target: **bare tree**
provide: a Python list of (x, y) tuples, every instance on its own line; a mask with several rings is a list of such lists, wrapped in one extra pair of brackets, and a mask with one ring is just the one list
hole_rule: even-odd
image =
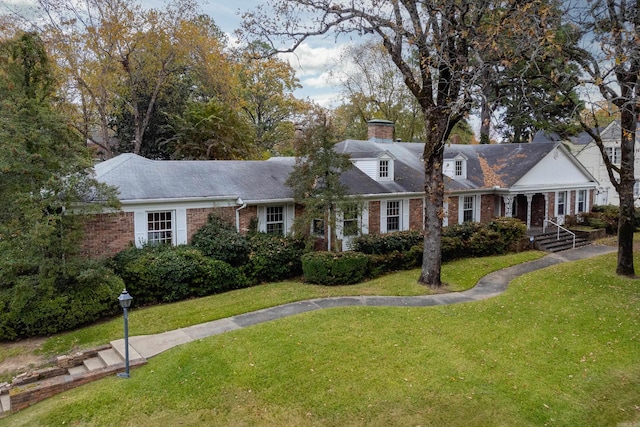
[[(633, 254), (634, 210), (634, 160), (636, 136), (640, 109), (640, 3), (636, 1), (616, 0), (598, 0), (570, 6), (566, 15), (583, 31), (584, 48), (572, 50), (571, 55), (580, 65), (586, 77), (582, 83), (588, 90), (593, 88), (603, 97), (592, 103), (593, 108), (590, 117), (581, 116), (581, 126), (593, 139), (599, 148), (610, 179), (619, 196), (620, 201), (618, 235), (618, 256), (616, 272), (620, 275), (635, 276)], [(621, 160), (619, 165), (614, 164), (607, 154), (599, 131), (598, 114), (600, 110), (602, 98), (617, 109), (620, 119), (620, 146)]]
[(491, 49), (477, 44), (489, 42), (506, 24), (512, 30), (522, 28), (521, 35), (531, 42), (535, 42), (537, 28), (535, 16), (542, 11), (534, 7), (538, 2), (510, 0), (505, 1), (411, 0), (271, 0), (262, 6), (244, 16), (244, 32), (247, 37), (254, 36), (270, 43), (275, 52), (292, 52), (310, 37), (323, 35), (329, 32), (370, 35), (381, 41), (388, 55), (402, 74), (404, 83), (417, 101), (423, 115), (426, 135), (423, 156), (425, 167), (425, 185), (424, 250), (420, 283), (433, 287), (441, 287), (441, 245), (444, 187), (442, 168), (444, 147), (451, 130), (472, 108), (472, 90), (477, 86), (476, 81), (485, 67), (480, 54)]

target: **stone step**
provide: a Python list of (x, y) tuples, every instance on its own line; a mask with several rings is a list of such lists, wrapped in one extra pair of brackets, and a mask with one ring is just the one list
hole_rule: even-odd
[(9, 413), (11, 410), (11, 403), (10, 396), (7, 392), (7, 394), (1, 394), (0, 397), (0, 414), (5, 413)]
[(104, 362), (100, 357), (94, 357), (92, 358), (86, 359), (83, 361), (83, 365), (87, 368), (87, 371), (91, 371), (103, 368), (107, 366)]
[(86, 373), (88, 371), (87, 367), (83, 364), (79, 365), (68, 368), (68, 373), (71, 375), (77, 375)]
[[(119, 356), (124, 362), (125, 358), (125, 350), (124, 339), (113, 341), (110, 343), (113, 349)], [(129, 345), (129, 362), (136, 360), (141, 360), (144, 358), (134, 349)]]
[(112, 366), (118, 364), (123, 363), (124, 359), (114, 350), (111, 348), (104, 350), (98, 352), (98, 357), (104, 362), (105, 366)]

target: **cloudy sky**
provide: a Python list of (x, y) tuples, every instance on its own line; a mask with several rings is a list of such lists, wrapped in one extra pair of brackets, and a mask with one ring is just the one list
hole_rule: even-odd
[[(344, 44), (335, 42), (334, 37), (330, 36), (324, 38), (317, 38), (299, 47), (295, 54), (290, 54), (282, 57), (289, 62), (296, 71), (297, 76), (303, 88), (295, 92), (297, 97), (304, 98), (308, 97), (324, 106), (337, 105), (340, 90), (336, 81), (331, 81), (327, 72), (339, 65), (339, 57)], [(253, 9), (258, 5), (265, 2), (261, 0), (243, 0), (239, 1), (219, 0), (209, 0), (200, 3), (203, 12), (212, 17), (218, 26), (233, 40), (233, 32), (240, 26), (242, 13)], [(143, 4), (156, 5), (162, 4), (157, 0), (146, 0)]]
[[(340, 92), (337, 82), (329, 80), (328, 70), (340, 65), (338, 60), (343, 44), (337, 43), (331, 35), (324, 38), (317, 38), (302, 46), (293, 54), (283, 56), (293, 67), (300, 82), (303, 87), (295, 92), (296, 96), (300, 98), (309, 98), (324, 106), (337, 105)], [(240, 26), (242, 13), (252, 9), (261, 4), (265, 3), (264, 0), (205, 0), (199, 2), (202, 11), (214, 19), (217, 25), (233, 40), (233, 33)], [(8, 7), (13, 8), (19, 7), (33, 6), (36, 0), (0, 0), (0, 14), (6, 12)], [(161, 0), (139, 0), (144, 7), (162, 7), (165, 2)]]

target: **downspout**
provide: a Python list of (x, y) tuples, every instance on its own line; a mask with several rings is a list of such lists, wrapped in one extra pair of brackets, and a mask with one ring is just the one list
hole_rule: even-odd
[(235, 214), (236, 228), (238, 233), (240, 233), (240, 215), (239, 211), (243, 209), (247, 206), (245, 202), (241, 199), (243, 198), (238, 197), (236, 201), (236, 204), (241, 205), (240, 207), (235, 210)]

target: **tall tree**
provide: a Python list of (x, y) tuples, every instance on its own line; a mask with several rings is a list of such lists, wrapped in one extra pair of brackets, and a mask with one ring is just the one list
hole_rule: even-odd
[(337, 153), (333, 148), (338, 139), (331, 121), (329, 113), (321, 108), (316, 106), (309, 114), (303, 128), (299, 130), (296, 145), (296, 164), (286, 183), (293, 191), (295, 203), (305, 206), (302, 215), (295, 217), (294, 228), (296, 235), (309, 236), (309, 230), (316, 229), (325, 234), (328, 245), (326, 250), (332, 250), (336, 242), (331, 241), (336, 227), (336, 212), (345, 212), (347, 203), (357, 204), (357, 201), (347, 198), (347, 187), (340, 182), (341, 173), (351, 168), (352, 164), (347, 156)]
[[(325, 0), (270, 0), (267, 4), (244, 16), (244, 31), (249, 36), (254, 35), (270, 43), (272, 49), (280, 51), (293, 51), (310, 37), (333, 31), (339, 33), (371, 34), (380, 41), (393, 62), (402, 74), (404, 83), (420, 106), (426, 132), (423, 156), (425, 168), (425, 187), (424, 250), (422, 268), (419, 282), (434, 287), (441, 287), (441, 248), (444, 184), (442, 170), (444, 146), (454, 126), (465, 116), (472, 106), (472, 92), (476, 86), (476, 80), (485, 67), (478, 57), (486, 48), (478, 44), (490, 40), (508, 23), (514, 29), (516, 21), (525, 25), (531, 20), (523, 18), (532, 12), (520, 8), (533, 2), (505, 1), (470, 2), (455, 0), (338, 0), (329, 2)], [(527, 39), (537, 38), (534, 27), (526, 35)]]
[(266, 53), (268, 46), (255, 43), (248, 46), (240, 56), (239, 77), (242, 102), (242, 109), (253, 125), (255, 132), (255, 140), (260, 149), (266, 152), (271, 152), (278, 143), (293, 140), (295, 129), (294, 122), (295, 118), (309, 108), (307, 103), (296, 98), (293, 93), (300, 85), (291, 66), (286, 62), (276, 57), (269, 57)]
[[(635, 147), (640, 107), (640, 3), (626, 0), (594, 0), (579, 8), (568, 8), (566, 15), (577, 26), (583, 30), (583, 37), (588, 48), (574, 48), (568, 52), (581, 67), (587, 77), (582, 83), (587, 87), (595, 88), (601, 96), (597, 103), (590, 103), (593, 109), (589, 121), (582, 115), (581, 125), (599, 147), (611, 181), (619, 195), (620, 202), (618, 234), (618, 257), (616, 270), (617, 274), (634, 277), (633, 240), (635, 207), (633, 190), (635, 182), (634, 166), (635, 156)], [(597, 112), (602, 100), (618, 109), (621, 132), (620, 136), (621, 160), (619, 165), (614, 164), (607, 154), (599, 131), (600, 125)]]
[[(92, 177), (93, 165), (91, 157), (81, 136), (69, 125), (66, 117), (60, 113), (57, 104), (52, 103), (57, 86), (53, 74), (53, 68), (41, 39), (35, 33), (21, 33), (13, 39), (0, 41), (0, 204), (4, 207), (0, 212), (0, 250), (3, 255), (0, 259), (0, 284), (5, 285), (64, 267), (64, 263), (79, 252), (80, 215), (86, 203), (95, 199), (114, 203), (115, 192), (99, 184)], [(71, 208), (78, 215), (66, 215)]]

